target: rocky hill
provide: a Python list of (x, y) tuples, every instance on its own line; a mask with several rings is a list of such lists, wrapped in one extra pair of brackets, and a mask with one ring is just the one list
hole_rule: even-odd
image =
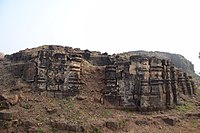
[(89, 133), (123, 133), (127, 132), (132, 133), (136, 132), (141, 133), (164, 132), (162, 133), (199, 132), (200, 102), (200, 91), (197, 89), (191, 76), (176, 67), (167, 59), (161, 59), (144, 55), (134, 55), (130, 56), (112, 55), (95, 51), (83, 50), (60, 46), (50, 45), (46, 45), (37, 48), (22, 50), (16, 53), (10, 55), (6, 55), (4, 59), (0, 61), (0, 132), (5, 133), (20, 133), (24, 132), (33, 133)]
[(179, 54), (167, 53), (167, 52), (151, 51), (129, 51), (131, 52), (126, 52), (117, 54), (117, 56), (121, 56), (119, 58), (123, 59), (121, 60), (128, 58), (133, 55), (143, 55), (151, 57), (155, 57), (157, 58), (170, 60), (171, 62), (175, 64), (176, 67), (186, 72), (191, 75), (191, 76), (196, 77), (197, 75), (194, 70), (194, 65), (188, 60), (183, 56)]

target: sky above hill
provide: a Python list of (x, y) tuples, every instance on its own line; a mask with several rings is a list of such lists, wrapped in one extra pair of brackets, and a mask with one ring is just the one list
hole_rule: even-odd
[(197, 72), (200, 72), (200, 59), (198, 58), (200, 50), (200, 0), (134, 0), (0, 0), (0, 51), (9, 54), (28, 48), (36, 47), (44, 44), (70, 46), (76, 48), (95, 50), (103, 52), (107, 52), (110, 54), (128, 51), (142, 50), (153, 51), (160, 51), (181, 54), (193, 63)]

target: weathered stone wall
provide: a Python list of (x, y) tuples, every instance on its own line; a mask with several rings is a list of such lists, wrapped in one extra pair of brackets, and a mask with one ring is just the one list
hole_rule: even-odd
[(12, 62), (8, 68), (13, 75), (18, 78), (21, 78), (27, 82), (32, 83), (35, 88), (35, 90), (40, 91), (46, 91), (47, 96), (61, 98), (70, 96), (74, 96), (79, 94), (79, 89), (81, 85), (81, 81), (80, 77), (82, 64), (82, 60), (84, 59), (88, 61), (94, 65), (99, 65), (103, 66), (111, 63), (108, 54), (102, 54), (97, 51), (81, 50), (77, 48), (74, 49), (70, 47), (65, 47), (54, 45), (45, 45), (40, 47), (30, 49), (26, 49), (10, 55), (5, 56), (6, 60)]
[(82, 56), (82, 55), (77, 52), (75, 53), (72, 49), (68, 47), (52, 46), (46, 46), (46, 47), (36, 49), (28, 50), (21, 51), (12, 55), (8, 56), (7, 54), (7, 60), (9, 60), (13, 62), (11, 64), (8, 68), (13, 74), (16, 77), (24, 79), (26, 82), (31, 83), (35, 86), (35, 90), (40, 91), (45, 91), (47, 95), (47, 96), (52, 97), (62, 98), (64, 97), (77, 95), (79, 93), (80, 83), (81, 85), (80, 79)]
[(25, 81), (32, 84), (36, 91), (46, 92), (48, 97), (64, 98), (70, 96), (74, 96), (79, 94), (79, 90), (81, 86), (81, 79), (80, 77), (82, 65), (82, 60), (84, 59), (94, 65), (105, 66), (105, 88), (102, 93), (104, 101), (117, 107), (136, 109), (143, 111), (162, 110), (166, 108), (173, 108), (173, 106), (179, 102), (179, 93), (191, 96), (195, 94), (195, 85), (192, 79), (192, 77), (174, 67), (172, 63), (167, 60), (162, 60), (154, 57), (136, 56), (131, 56), (129, 60), (125, 61), (116, 61), (106, 53), (102, 54), (99, 52), (86, 50), (74, 49), (70, 47), (55, 46), (49, 45), (36, 48), (20, 51), (11, 55), (6, 55), (6, 60), (12, 62), (8, 68), (15, 77), (21, 78)]
[[(178, 100), (178, 93), (182, 93), (186, 95), (192, 96), (195, 92), (195, 87), (191, 77), (177, 69), (168, 61), (152, 57), (132, 56), (129, 61), (123, 62), (115, 62), (115, 65), (107, 66), (105, 71), (106, 73), (106, 85), (105, 92), (111, 92), (104, 94), (106, 101), (108, 98), (112, 99), (119, 100), (119, 106), (128, 107), (128, 108), (132, 107), (143, 111), (162, 110), (166, 108), (173, 108), (174, 104), (177, 104)], [(118, 99), (115, 97), (118, 96)]]

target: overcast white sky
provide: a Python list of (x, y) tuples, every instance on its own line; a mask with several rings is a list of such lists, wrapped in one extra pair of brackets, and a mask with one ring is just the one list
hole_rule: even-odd
[(161, 51), (181, 54), (193, 63), (196, 71), (200, 72), (200, 60), (198, 57), (200, 50), (200, 0), (0, 0), (0, 51), (9, 54), (26, 48), (30, 48), (46, 44), (53, 45), (71, 46), (83, 49), (96, 50), (103, 52), (108, 52), (109, 54), (136, 50)]

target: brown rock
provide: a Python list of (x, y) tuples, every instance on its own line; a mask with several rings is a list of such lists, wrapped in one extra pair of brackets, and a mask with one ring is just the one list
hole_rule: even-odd
[(78, 100), (82, 100), (87, 99), (85, 98), (87, 97), (83, 96), (80, 95), (75, 98)]
[(169, 117), (163, 118), (163, 120), (164, 122), (172, 126), (174, 126), (176, 123), (177, 122), (179, 121), (177, 117), (167, 116)]
[(194, 112), (190, 113), (187, 113), (186, 116), (191, 117), (199, 117), (200, 119), (200, 113), (198, 112)]
[(66, 130), (68, 125), (66, 121), (51, 121), (51, 124), (53, 128), (56, 128), (62, 130)]
[(5, 101), (0, 101), (0, 110), (3, 109), (10, 109), (11, 106), (9, 102), (4, 100)]
[(113, 119), (109, 119), (106, 123), (106, 127), (114, 131), (118, 130), (119, 129), (119, 125), (117, 120)]
[(16, 111), (13, 111), (5, 109), (3, 110), (1, 110), (0, 113), (0, 119), (5, 120), (12, 120), (14, 117), (16, 113)]
[(37, 121), (34, 119), (28, 119), (30, 120), (25, 120), (22, 122), (24, 127), (28, 129), (31, 127), (35, 127), (37, 125)]
[(149, 125), (151, 123), (147, 120), (136, 120), (135, 123), (137, 125)]
[(22, 125), (22, 121), (19, 119), (15, 119), (11, 121), (13, 127), (18, 127)]
[(164, 128), (160, 125), (157, 127), (160, 129)]
[(1, 94), (0, 97), (0, 101), (2, 101), (7, 100), (3, 94)]
[(51, 124), (53, 128), (56, 128), (60, 130), (63, 130), (71, 132), (84, 132), (84, 128), (82, 126), (68, 123), (67, 121), (59, 120), (54, 120), (56, 121), (51, 121)]
[(12, 104), (10, 105), (16, 105), (17, 104), (19, 100), (19, 96), (17, 95), (12, 96), (8, 101)]
[(12, 105), (16, 105), (17, 104), (19, 100), (19, 96), (17, 95), (9, 95), (3, 94), (1, 95), (0, 96), (0, 100), (2, 101), (6, 101), (10, 103)]
[(56, 107), (45, 107), (46, 111), (51, 114), (56, 113), (58, 110), (58, 108)]

